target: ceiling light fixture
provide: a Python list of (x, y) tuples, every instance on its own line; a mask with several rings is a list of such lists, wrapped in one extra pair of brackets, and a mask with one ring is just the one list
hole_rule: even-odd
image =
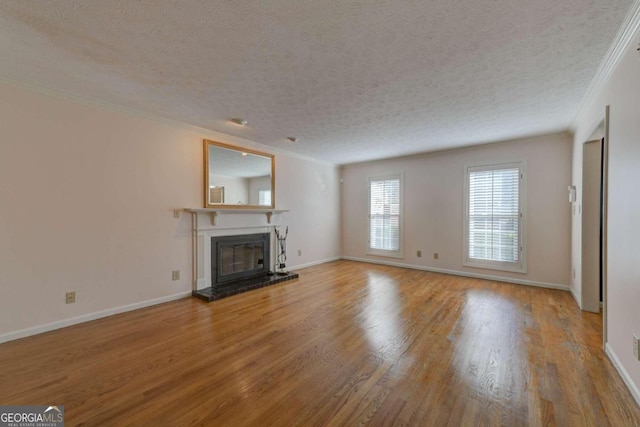
[(232, 122), (238, 125), (245, 126), (243, 125), (247, 125), (248, 122), (245, 120), (241, 118), (232, 118), (231, 121)]
[(298, 138), (294, 137), (287, 137), (286, 139), (289, 141), (293, 143), (297, 142)]

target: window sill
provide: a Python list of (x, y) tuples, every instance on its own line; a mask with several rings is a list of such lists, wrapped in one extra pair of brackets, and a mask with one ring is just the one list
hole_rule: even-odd
[(463, 266), (468, 267), (501, 271), (508, 272), (513, 272), (517, 273), (526, 274), (527, 273), (526, 266), (522, 265), (510, 264), (501, 264), (489, 261), (468, 261), (463, 262)]
[(404, 258), (402, 251), (393, 251), (377, 250), (373, 250), (369, 249), (366, 253), (366, 255), (377, 256), (381, 257), (396, 258), (400, 259)]

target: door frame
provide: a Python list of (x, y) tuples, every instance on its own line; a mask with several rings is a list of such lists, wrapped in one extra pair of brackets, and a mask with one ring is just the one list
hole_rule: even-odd
[[(602, 195), (601, 212), (602, 230), (601, 253), (602, 267), (600, 272), (602, 280), (602, 293), (603, 349), (608, 341), (608, 291), (607, 281), (608, 277), (608, 184), (609, 154), (610, 110), (610, 106), (606, 105), (604, 110), (595, 123), (587, 139), (582, 142), (581, 146), (593, 140), (593, 135), (601, 125), (603, 125), (601, 170), (602, 178)], [(580, 265), (582, 269), (582, 249), (580, 249)], [(580, 228), (582, 231), (582, 214), (580, 217)], [(584, 158), (580, 167), (584, 168)], [(584, 188), (580, 188), (581, 194)], [(581, 295), (582, 293), (582, 282), (581, 284)]]

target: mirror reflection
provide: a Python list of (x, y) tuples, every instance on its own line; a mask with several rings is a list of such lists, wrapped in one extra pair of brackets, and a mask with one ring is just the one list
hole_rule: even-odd
[(274, 208), (274, 156), (269, 154), (232, 146), (226, 144), (205, 140), (204, 144), (205, 162), (205, 207), (262, 208)]

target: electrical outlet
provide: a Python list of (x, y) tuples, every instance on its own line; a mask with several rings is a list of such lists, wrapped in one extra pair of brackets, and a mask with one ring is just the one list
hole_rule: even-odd
[(439, 255), (438, 253), (434, 253), (433, 256), (434, 259), (437, 260), (439, 259)]
[(634, 356), (636, 359), (636, 360), (640, 361), (640, 355), (638, 345), (639, 347), (639, 342), (638, 344), (639, 339), (637, 335), (635, 334), (633, 334), (633, 348)]
[(302, 255), (302, 250), (300, 249), (299, 248), (297, 252), (299, 257), (300, 256)]
[(66, 304), (71, 304), (76, 302), (76, 292), (74, 291), (70, 292), (67, 292), (66, 295)]
[(416, 252), (417, 257), (422, 257), (422, 252), (421, 250), (417, 250), (417, 254)]
[(181, 216), (181, 212), (183, 212), (179, 209), (174, 209), (173, 212), (173, 218), (179, 219)]
[(175, 281), (180, 280), (180, 270), (173, 270), (172, 273), (172, 280)]

